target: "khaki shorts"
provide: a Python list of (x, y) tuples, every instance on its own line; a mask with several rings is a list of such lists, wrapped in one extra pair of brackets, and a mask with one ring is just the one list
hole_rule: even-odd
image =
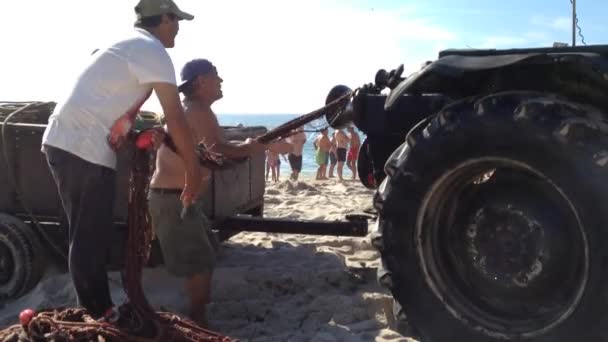
[(182, 209), (179, 193), (157, 193), (151, 191), (149, 195), (149, 207), (153, 228), (159, 241), (165, 265), (169, 273), (179, 277), (187, 277), (195, 274), (210, 273), (216, 264), (216, 249), (219, 245), (202, 210), (200, 202), (192, 205), (184, 219), (180, 217)]

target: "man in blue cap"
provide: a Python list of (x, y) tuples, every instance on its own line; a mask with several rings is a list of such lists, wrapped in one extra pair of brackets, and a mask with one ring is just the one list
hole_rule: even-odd
[(116, 152), (122, 147), (140, 108), (154, 90), (157, 95), (166, 118), (170, 134), (179, 152), (178, 159), (184, 163), (186, 180), (178, 197), (184, 206), (190, 206), (202, 189), (202, 172), (195, 153), (193, 137), (188, 127), (180, 101), (174, 67), (166, 49), (174, 46), (180, 20), (192, 20), (193, 16), (180, 10), (172, 0), (139, 0), (135, 8), (136, 18), (135, 29), (127, 37), (95, 52), (87, 65), (78, 77), (65, 98), (60, 100), (50, 118), (42, 140), (42, 150), (45, 154), (67, 217), (69, 228), (69, 269), (80, 305), (84, 306), (92, 317), (110, 322), (117, 322), (119, 317), (111, 298), (106, 270), (106, 261), (112, 234), (107, 233), (113, 223), (114, 194), (116, 187)]
[[(217, 258), (216, 253), (217, 243), (202, 209), (200, 201), (195, 203), (187, 216), (181, 218), (182, 206), (178, 197), (184, 185), (184, 163), (168, 148), (162, 145), (157, 153), (156, 168), (151, 181), (150, 190), (149, 205), (153, 228), (159, 241), (165, 264), (169, 273), (175, 276), (186, 278), (185, 287), (190, 299), (190, 318), (202, 326), (208, 326), (206, 307), (210, 300), (211, 282), (212, 274)], [(195, 59), (185, 64), (181, 72), (182, 82), (178, 88), (185, 96), (183, 103), (187, 120), (197, 142), (202, 143), (210, 150), (232, 158), (245, 157), (264, 152), (266, 146), (253, 139), (247, 139), (244, 143), (234, 144), (227, 141), (224, 137), (216, 116), (211, 107), (213, 103), (223, 97), (221, 86), (223, 81), (212, 63), (205, 59)], [(208, 179), (211, 171), (203, 168), (203, 178)]]

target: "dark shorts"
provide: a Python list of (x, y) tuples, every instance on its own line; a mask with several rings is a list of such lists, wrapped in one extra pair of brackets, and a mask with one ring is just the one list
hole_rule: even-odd
[(337, 148), (336, 152), (337, 156), (337, 160), (338, 162), (342, 162), (346, 161), (346, 155), (347, 151), (346, 148)]
[(288, 157), (289, 162), (291, 167), (293, 171), (301, 172), (302, 168), (302, 163), (303, 159), (302, 155), (298, 156), (291, 154), (289, 154)]
[(335, 152), (331, 152), (329, 153), (330, 165), (335, 165), (337, 162), (336, 154)]
[(182, 206), (179, 192), (171, 193), (159, 193), (151, 188), (149, 199), (149, 207), (153, 228), (159, 241), (165, 265), (169, 273), (179, 277), (186, 277), (196, 274), (209, 273), (214, 269), (217, 257), (216, 250), (218, 243), (202, 210), (201, 202), (197, 202), (188, 210), (188, 214), (182, 219), (181, 216)]

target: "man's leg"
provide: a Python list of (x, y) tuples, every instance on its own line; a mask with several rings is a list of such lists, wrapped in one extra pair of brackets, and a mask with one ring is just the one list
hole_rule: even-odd
[(208, 322), (206, 307), (210, 300), (212, 274), (217, 258), (215, 250), (209, 238), (210, 226), (202, 211), (200, 203), (196, 203), (192, 211), (182, 219), (180, 215), (182, 207), (179, 197), (179, 193), (171, 194), (159, 194), (152, 191), (150, 195), (149, 204), (150, 213), (154, 230), (158, 238), (165, 263), (168, 272), (177, 277), (185, 277), (185, 288), (190, 301), (190, 318), (202, 326), (207, 326)]
[(350, 163), (351, 163), (351, 167), (353, 179), (356, 179), (357, 177), (357, 164), (356, 164), (358, 159), (359, 147), (355, 148), (354, 147), (352, 157)]
[(295, 156), (291, 153), (288, 154), (288, 159), (291, 170), (292, 171), (290, 175), (290, 180), (295, 180), (295, 169), (294, 160)]
[[(277, 174), (276, 180), (279, 181), (280, 179), (280, 161), (281, 160), (277, 159), (276, 170), (276, 176)], [(276, 157), (279, 158), (281, 157)]]
[(352, 162), (353, 161), (349, 159), (347, 162), (347, 166), (351, 172), (353, 176), (352, 178), (354, 179), (355, 178)]
[(195, 274), (189, 277), (186, 281), (186, 290), (190, 298), (190, 312), (189, 317), (203, 327), (207, 328), (209, 324), (207, 313), (207, 305), (210, 301), (211, 291), (211, 287), (212, 273), (202, 273), (200, 274)]
[(299, 156), (295, 156), (294, 169), (294, 180), (297, 181), (299, 177), (299, 173), (301, 172), (303, 160), (303, 156), (301, 155)]
[(337, 170), (339, 180), (343, 180), (343, 170), (344, 164), (346, 160), (346, 149), (344, 148), (338, 148), (337, 151), (337, 159), (338, 163)]
[(79, 303), (95, 318), (99, 318), (113, 305), (110, 294), (106, 266), (108, 252), (111, 235), (108, 230), (112, 229), (113, 210), (116, 180), (115, 171), (104, 167), (87, 162), (63, 150), (50, 147), (47, 150), (47, 160), (58, 189), (59, 193), (69, 224), (69, 269), (74, 285)]
[(266, 181), (268, 181), (268, 178), (270, 170), (271, 166), (270, 168), (270, 163), (268, 160), (266, 163)]

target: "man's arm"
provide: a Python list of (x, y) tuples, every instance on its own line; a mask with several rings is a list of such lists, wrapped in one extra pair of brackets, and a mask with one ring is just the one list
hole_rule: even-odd
[(236, 158), (247, 157), (266, 149), (265, 145), (250, 140), (239, 144), (233, 144), (225, 140), (216, 117), (212, 113), (206, 112), (200, 113), (202, 120), (202, 131), (203, 141), (201, 141), (210, 151), (224, 155), (229, 158)]
[(157, 95), (165, 115), (169, 134), (177, 148), (178, 153), (184, 162), (186, 169), (186, 181), (182, 200), (185, 206), (191, 204), (198, 196), (202, 188), (202, 183), (201, 168), (197, 157), (195, 154), (195, 141), (188, 126), (180, 100), (177, 88), (177, 86), (169, 83), (152, 83), (153, 88)]

